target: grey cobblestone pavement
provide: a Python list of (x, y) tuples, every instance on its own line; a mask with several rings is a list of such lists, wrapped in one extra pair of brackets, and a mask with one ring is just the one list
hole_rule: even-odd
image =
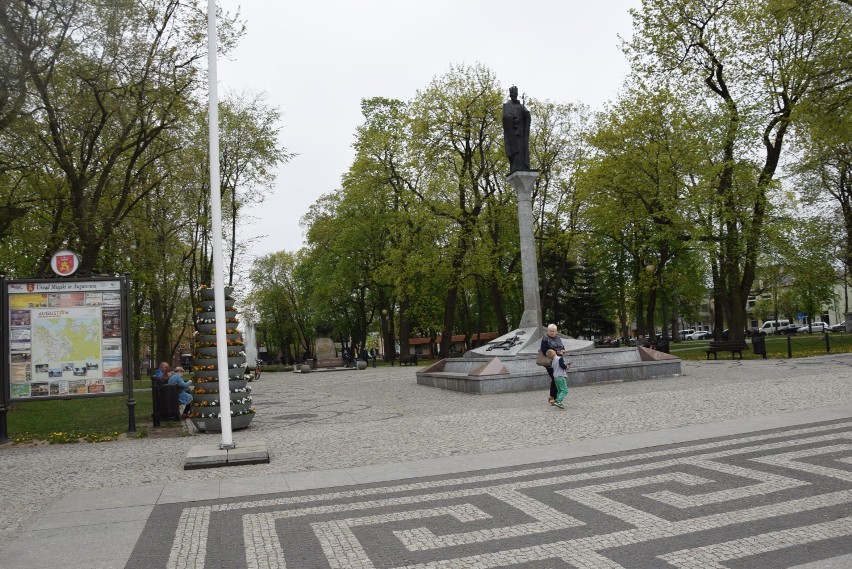
[[(548, 446), (582, 443), (606, 453), (607, 438), (852, 404), (852, 354), (789, 360), (684, 362), (682, 377), (570, 389), (566, 412), (547, 405), (544, 377), (541, 392), (476, 396), (417, 386), (411, 367), (309, 374), (267, 374), (253, 386), (258, 415), (250, 429), (233, 437), (267, 442), (271, 464), (190, 471), (181, 470), (189, 447), (218, 440), (218, 435), (132, 440), (105, 444), (0, 448), (0, 542), (0, 561), (16, 557), (30, 537), (54, 535), (59, 548), (64, 523), (62, 507), (94, 490), (106, 498), (96, 522), (138, 528), (124, 533), (125, 562), (144, 526), (143, 542), (166, 543), (164, 567), (203, 567), (205, 539), (195, 536), (192, 548), (175, 547), (176, 536), (193, 535), (194, 522), (212, 537), (230, 528), (239, 544), (211, 551), (208, 567), (317, 566), (310, 559), (342, 555), (331, 567), (394, 567), (398, 566), (471, 567), (720, 567), (789, 566), (751, 564), (754, 559), (790, 559), (802, 563), (822, 557), (806, 553), (814, 543), (831, 554), (850, 553), (848, 516), (850, 456), (848, 423), (818, 427), (809, 424), (780, 448), (766, 449), (744, 439), (735, 444), (751, 450), (718, 458), (683, 450), (684, 465), (674, 466), (641, 450), (618, 460), (633, 471), (611, 472), (594, 461), (618, 459), (620, 455), (547, 465), (533, 464), (550, 458)], [(324, 471), (373, 467), (385, 477), (397, 467), (400, 480), (419, 475), (406, 463), (458, 457), (445, 475), (415, 482), (429, 489), (391, 490), (387, 483), (372, 497), (340, 495), (343, 489), (298, 494), (305, 488), (321, 488)], [(514, 456), (517, 467), (467, 476), (459, 486), (488, 489), (480, 494), (455, 494), (451, 474), (491, 467), (484, 452)], [(297, 490), (295, 494), (267, 498), (282, 503), (231, 507), (221, 498)], [(558, 542), (585, 558), (557, 555), (546, 545)], [(586, 475), (584, 484), (555, 479), (565, 470)], [(284, 473), (305, 473), (306, 483), (282, 482)], [(623, 565), (640, 555), (653, 555), (651, 565)], [(407, 500), (372, 507), (370, 501), (402, 498)], [(778, 544), (801, 543), (794, 555)], [(233, 504), (253, 504), (266, 498), (243, 498)], [(304, 546), (306, 559), (286, 558)], [(122, 567), (114, 558), (93, 566)], [(348, 483), (332, 476), (325, 487)], [(670, 442), (651, 437), (646, 447)], [(716, 441), (711, 454), (731, 445)], [(720, 434), (709, 427), (700, 439)], [(767, 524), (768, 519), (791, 519), (778, 525)], [(778, 507), (801, 508), (784, 515)], [(493, 480), (475, 482), (476, 476), (492, 476)], [(133, 563), (145, 558), (138, 548)], [(515, 479), (530, 481), (516, 488)], [(53, 566), (46, 555), (42, 567)]]
[(239, 499), (165, 505), (156, 507), (129, 564), (128, 569), (212, 567), (288, 568), (490, 568), (494, 567), (655, 568), (786, 567), (851, 552), (852, 528), (852, 419), (805, 426), (537, 465), (371, 485)]

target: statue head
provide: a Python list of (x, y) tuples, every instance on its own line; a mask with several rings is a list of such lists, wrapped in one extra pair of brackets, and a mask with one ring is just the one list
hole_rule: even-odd
[(510, 97), (512, 101), (517, 101), (518, 95), (518, 88), (514, 85), (510, 87), (509, 91)]

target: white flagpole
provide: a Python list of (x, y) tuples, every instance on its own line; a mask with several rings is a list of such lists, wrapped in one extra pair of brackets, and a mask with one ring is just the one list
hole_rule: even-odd
[(228, 367), (224, 285), (220, 183), (217, 78), (217, 41), (216, 4), (215, 0), (208, 0), (208, 53), (209, 97), (209, 139), (210, 183), (212, 227), (212, 249), (214, 273), (213, 284), (214, 294), (219, 393), (222, 438), (219, 447), (223, 449), (235, 447), (232, 437)]

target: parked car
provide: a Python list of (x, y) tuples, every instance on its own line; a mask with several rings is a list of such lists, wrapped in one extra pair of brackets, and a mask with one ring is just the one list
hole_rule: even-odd
[(845, 332), (846, 330), (846, 322), (844, 321), (842, 322), (834, 325), (829, 328), (833, 332)]
[(800, 325), (795, 323), (792, 323), (778, 329), (779, 334), (789, 335), (798, 333)]
[(823, 322), (813, 322), (812, 324), (803, 326), (798, 329), (798, 333), (806, 333), (810, 332), (817, 333), (822, 333), (826, 332), (830, 327)]
[(707, 339), (713, 337), (709, 331), (696, 331), (685, 336), (685, 340), (702, 340)]
[(762, 335), (776, 334), (779, 333), (779, 328), (786, 326), (791, 323), (788, 321), (790, 320), (783, 319), (779, 320), (771, 320), (764, 322), (762, 326), (759, 329), (759, 334)]

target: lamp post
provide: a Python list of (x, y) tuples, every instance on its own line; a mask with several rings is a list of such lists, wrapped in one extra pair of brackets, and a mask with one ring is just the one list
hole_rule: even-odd
[(382, 309), (381, 312), (382, 316), (381, 325), (382, 331), (381, 329), (382, 343), (382, 354), (386, 359), (386, 348), (385, 348), (387, 333), (387, 309)]
[[(647, 335), (646, 337), (652, 342), (656, 340), (656, 334), (655, 319), (653, 314), (650, 322), (646, 322), (650, 329), (646, 331)], [(645, 266), (646, 273), (648, 276), (651, 282), (655, 269), (655, 264), (650, 263)], [(649, 305), (650, 303), (650, 296), (651, 288), (649, 285)]]
[[(382, 352), (384, 361), (388, 361), (388, 355), (387, 351), (388, 347), (388, 341), (390, 338), (387, 319), (388, 313), (388, 309), (382, 309), (381, 312), (382, 318), (381, 323), (382, 331), (381, 329), (382, 343)], [(392, 357), (390, 362), (393, 362)]]

